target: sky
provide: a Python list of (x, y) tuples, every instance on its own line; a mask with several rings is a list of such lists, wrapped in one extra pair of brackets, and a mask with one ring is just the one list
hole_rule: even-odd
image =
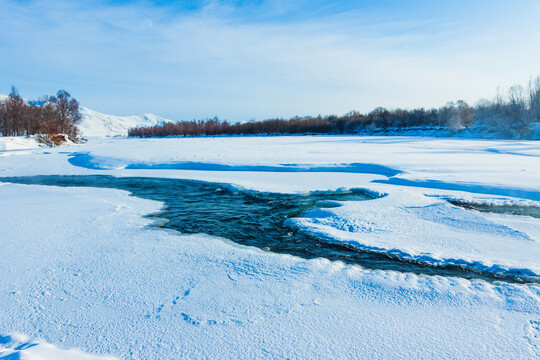
[(351, 110), (367, 112), (378, 106), (393, 108), (437, 107), (460, 98), (472, 104), (481, 98), (493, 98), (499, 89), (503, 91), (513, 84), (526, 84), (531, 76), (540, 75), (540, 0), (444, 1), (435, 0), (323, 1), (315, 0), (201, 1), (136, 1), (0, 0), (0, 93), (8, 93), (14, 84), (24, 98), (36, 98), (65, 88), (83, 105), (101, 112), (118, 115), (152, 113), (175, 120), (216, 117), (233, 121), (311, 115), (343, 114)]

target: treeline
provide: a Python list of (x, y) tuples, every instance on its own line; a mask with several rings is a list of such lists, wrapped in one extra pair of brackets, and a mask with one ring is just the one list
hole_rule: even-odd
[(463, 101), (451, 102), (437, 109), (387, 109), (379, 107), (366, 114), (355, 111), (342, 115), (294, 117), (289, 119), (270, 119), (258, 122), (232, 123), (221, 121), (217, 118), (201, 120), (183, 121), (150, 127), (138, 127), (129, 130), (128, 136), (139, 137), (188, 136), (286, 134), (355, 134), (380, 130), (387, 131), (418, 127), (445, 129), (451, 131), (461, 131), (474, 127), (506, 137), (528, 137), (532, 132), (532, 124), (540, 121), (540, 76), (529, 82), (528, 86), (513, 85), (505, 95), (498, 94), (493, 101), (483, 100), (472, 106)]
[(59, 90), (55, 96), (45, 96), (37, 100), (27, 102), (23, 100), (16, 88), (12, 87), (11, 92), (6, 100), (0, 100), (0, 134), (3, 136), (16, 136), (42, 134), (46, 135), (65, 134), (72, 138), (77, 137), (77, 123), (81, 120), (81, 116), (79, 112), (79, 104), (66, 90)]

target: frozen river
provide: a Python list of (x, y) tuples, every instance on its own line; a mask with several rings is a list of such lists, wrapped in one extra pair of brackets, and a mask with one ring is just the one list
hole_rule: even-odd
[[(250, 191), (237, 189), (227, 184), (211, 183), (180, 179), (129, 177), (118, 178), (100, 175), (87, 176), (43, 176), (8, 178), (0, 178), (0, 181), (17, 183), (69, 187), (91, 187), (119, 189), (128, 191), (138, 197), (163, 202), (165, 206), (163, 212), (152, 216), (166, 219), (160, 226), (178, 231), (185, 234), (203, 233), (224, 238), (243, 245), (256, 247), (266, 251), (289, 254), (307, 259), (320, 258), (352, 264), (375, 270), (389, 270), (417, 274), (450, 276), (491, 281), (504, 281), (520, 283), (529, 282), (540, 282), (538, 277), (529, 277), (514, 273), (492, 273), (469, 268), (465, 265), (446, 265), (436, 266), (407, 260), (388, 254), (354, 248), (345, 244), (329, 242), (322, 238), (308, 234), (285, 225), (287, 219), (299, 217), (315, 209), (338, 207), (345, 201), (369, 201), (377, 197), (361, 189), (351, 189), (344, 191), (325, 191), (291, 194)], [(509, 212), (513, 214), (538, 215), (539, 207), (495, 206), (482, 206), (454, 201), (462, 206), (493, 212)]]
[[(60, 358), (52, 344), (61, 352), (77, 347), (89, 356), (102, 355), (136, 359), (207, 358), (219, 359), (284, 358), (499, 358), (536, 359), (540, 354), (540, 286), (535, 281), (540, 273), (540, 227), (538, 210), (540, 195), (540, 149), (534, 141), (459, 140), (455, 139), (290, 136), (286, 137), (131, 139), (91, 139), (87, 144), (47, 148), (31, 147), (0, 154), (0, 356)], [(54, 355), (42, 355), (48, 348)]]

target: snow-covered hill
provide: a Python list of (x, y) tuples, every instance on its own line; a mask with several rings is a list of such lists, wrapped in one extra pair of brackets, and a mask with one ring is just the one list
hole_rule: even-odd
[(80, 112), (82, 116), (82, 119), (78, 126), (81, 135), (87, 137), (100, 137), (123, 136), (127, 136), (128, 130), (131, 128), (142, 126), (146, 127), (149, 126), (161, 125), (172, 121), (150, 113), (130, 116), (123, 116), (107, 115), (84, 107), (80, 107)]
[[(81, 106), (80, 111), (82, 119), (78, 126), (80, 135), (87, 137), (103, 137), (126, 136), (130, 128), (144, 126), (142, 127), (161, 125), (172, 121), (150, 113), (128, 116), (107, 115), (91, 109)], [(6, 100), (8, 96), (0, 93), (0, 101)]]

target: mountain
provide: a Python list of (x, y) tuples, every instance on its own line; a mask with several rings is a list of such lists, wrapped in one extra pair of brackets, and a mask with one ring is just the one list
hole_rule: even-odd
[(81, 135), (87, 137), (102, 137), (123, 136), (127, 136), (128, 130), (134, 127), (146, 127), (165, 124), (172, 121), (150, 113), (128, 116), (123, 116), (107, 115), (84, 107), (80, 107), (80, 112), (82, 116), (82, 119), (78, 126)]
[[(121, 116), (109, 115), (98, 112), (85, 107), (81, 106), (80, 111), (82, 119), (78, 126), (80, 135), (87, 137), (102, 137), (127, 136), (128, 130), (135, 127), (146, 127), (158, 125), (162, 125), (169, 122), (173, 122), (172, 120), (166, 119), (150, 113), (128, 116)], [(6, 100), (8, 96), (0, 93), (0, 101)]]

